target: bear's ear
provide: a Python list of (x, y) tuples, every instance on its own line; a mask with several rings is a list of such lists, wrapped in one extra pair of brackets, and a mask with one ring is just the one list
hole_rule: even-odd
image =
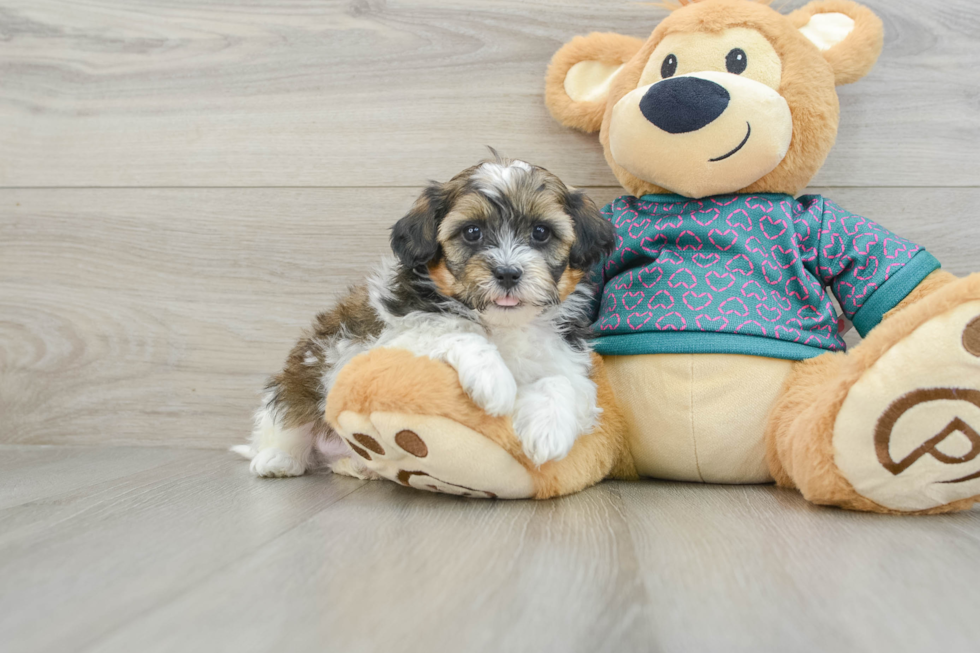
[(559, 49), (552, 59), (546, 76), (546, 104), (557, 121), (564, 125), (588, 132), (598, 131), (601, 125), (612, 80), (619, 71), (640, 49), (645, 41), (639, 39), (612, 33), (594, 33), (587, 36), (576, 37)]
[(870, 72), (882, 51), (884, 36), (884, 28), (881, 20), (870, 9), (850, 0), (816, 0), (790, 14), (789, 18), (802, 34), (817, 46), (834, 71), (837, 85), (842, 85), (856, 82)]

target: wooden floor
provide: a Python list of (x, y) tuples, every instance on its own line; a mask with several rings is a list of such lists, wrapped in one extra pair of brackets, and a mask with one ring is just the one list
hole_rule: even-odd
[[(245, 437), (263, 378), (279, 365), (302, 327), (348, 283), (362, 277), (386, 250), (386, 228), (402, 215), (428, 178), (445, 179), (484, 156), (484, 145), (544, 165), (604, 203), (620, 193), (594, 137), (569, 132), (552, 121), (543, 105), (542, 74), (552, 53), (575, 34), (607, 29), (645, 37), (665, 10), (626, 0), (350, 0), (0, 0), (0, 651), (23, 651), (812, 651), (978, 651), (980, 636), (980, 511), (942, 518), (897, 519), (819, 509), (772, 487), (725, 488), (665, 483), (605, 484), (574, 497), (543, 503), (472, 502), (324, 475), (279, 482), (255, 480), (225, 449)], [(880, 64), (867, 79), (841, 90), (843, 116), (838, 145), (811, 189), (924, 245), (958, 275), (980, 270), (980, 3), (970, 0), (866, 0), (884, 19), (888, 37)], [(778, 1), (788, 12), (804, 1)]]
[(365, 482), (325, 474), (281, 481), (250, 478), (246, 464), (222, 452), (184, 449), (0, 446), (0, 525), (0, 648), (5, 651), (473, 651), (922, 651), (975, 652), (980, 638), (980, 512), (926, 519), (871, 516), (810, 507), (797, 494), (768, 486), (716, 487), (661, 482), (607, 483), (572, 497), (542, 503), (469, 500), (418, 492), (386, 482)]

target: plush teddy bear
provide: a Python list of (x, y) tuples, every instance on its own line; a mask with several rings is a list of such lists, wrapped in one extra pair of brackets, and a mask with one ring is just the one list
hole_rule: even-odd
[[(720, 483), (778, 482), (816, 503), (885, 513), (938, 513), (969, 508), (980, 491), (980, 274), (958, 280), (921, 247), (819, 196), (797, 197), (821, 167), (836, 138), (840, 112), (835, 86), (857, 81), (870, 71), (881, 51), (884, 27), (872, 11), (848, 0), (818, 0), (787, 16), (756, 0), (686, 0), (644, 40), (603, 32), (575, 38), (556, 53), (547, 74), (546, 104), (561, 124), (598, 134), (609, 165), (628, 192), (604, 210), (619, 234), (617, 250), (596, 271), (596, 380), (604, 413), (596, 432), (581, 438), (567, 458), (535, 467), (525, 458), (506, 418), (491, 418), (471, 404), (446, 366), (395, 350), (376, 350), (345, 367), (328, 400), (327, 417), (344, 437), (368, 436), (379, 445), (366, 465), (382, 476), (419, 488), (480, 496), (543, 498), (573, 492), (607, 478), (646, 477)], [(865, 340), (846, 354), (831, 293)]]

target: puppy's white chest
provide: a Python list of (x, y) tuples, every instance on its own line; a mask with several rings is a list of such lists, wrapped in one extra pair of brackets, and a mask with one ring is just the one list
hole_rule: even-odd
[(544, 376), (549, 376), (566, 356), (564, 343), (559, 335), (551, 330), (543, 330), (539, 328), (526, 328), (494, 333), (491, 340), (496, 346), (501, 356), (519, 384), (532, 382)]

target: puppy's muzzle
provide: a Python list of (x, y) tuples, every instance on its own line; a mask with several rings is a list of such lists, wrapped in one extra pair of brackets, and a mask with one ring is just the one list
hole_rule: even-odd
[(701, 130), (719, 118), (729, 106), (731, 99), (729, 92), (721, 85), (709, 80), (697, 77), (680, 77), (661, 81), (651, 86), (641, 99), (639, 105), (640, 111), (647, 120), (669, 134), (685, 134)]
[(493, 274), (498, 284), (505, 290), (511, 290), (518, 284), (523, 274), (523, 270), (515, 266), (502, 266), (494, 269)]

